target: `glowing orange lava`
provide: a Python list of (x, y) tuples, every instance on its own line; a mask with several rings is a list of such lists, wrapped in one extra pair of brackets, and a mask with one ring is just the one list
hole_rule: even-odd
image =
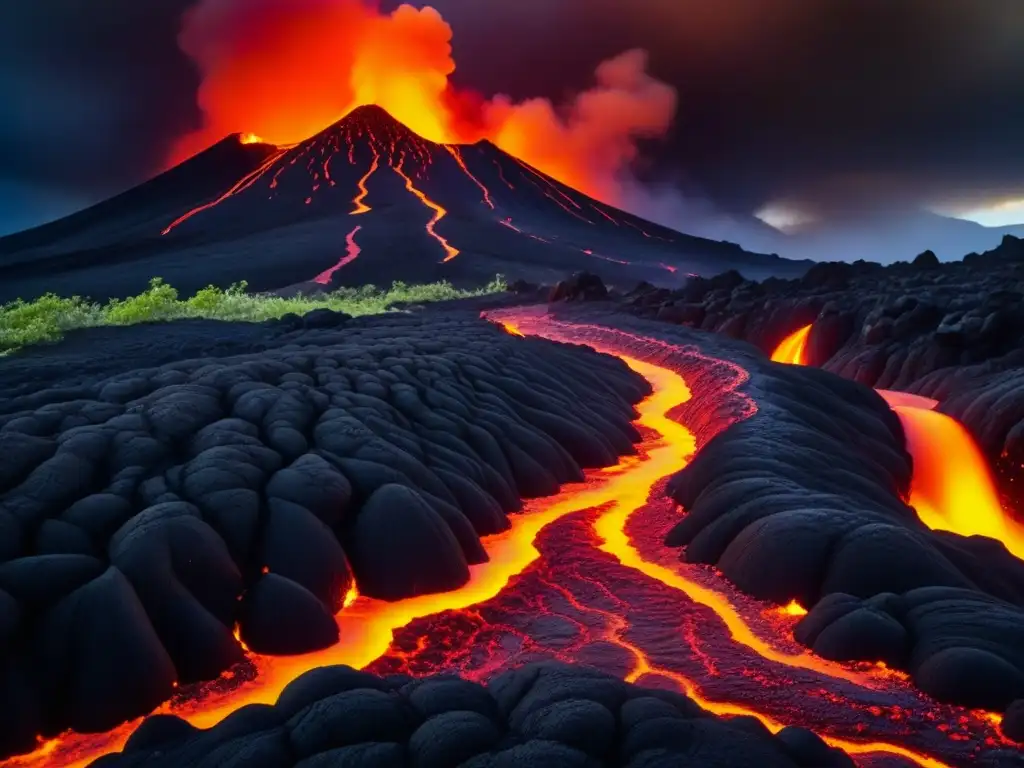
[(240, 143), (245, 144), (263, 144), (267, 143), (259, 136), (249, 132), (240, 134), (239, 139)]
[[(1015, 557), (1024, 559), (1024, 526), (1003, 510), (992, 476), (985, 459), (973, 438), (958, 421), (935, 410), (939, 403), (931, 398), (886, 390), (877, 390), (899, 416), (905, 433), (907, 449), (913, 458), (913, 476), (908, 504), (915, 509), (920, 520), (931, 529), (948, 531), (964, 536), (982, 535), (1001, 541)], [(772, 361), (801, 365), (806, 364), (806, 344), (812, 325), (801, 328), (782, 341), (771, 356)]]
[[(535, 543), (541, 530), (571, 513), (600, 509), (593, 529), (601, 540), (600, 549), (622, 563), (687, 594), (692, 600), (715, 610), (733, 638), (767, 659), (851, 681), (863, 681), (865, 676), (809, 655), (779, 652), (753, 633), (727, 599), (669, 569), (644, 561), (623, 530), (628, 518), (646, 503), (655, 484), (685, 466), (696, 447), (695, 435), (668, 415), (692, 397), (685, 380), (671, 368), (622, 356), (627, 363), (649, 381), (654, 392), (637, 406), (639, 426), (650, 435), (639, 455), (625, 457), (617, 467), (589, 473), (585, 483), (563, 488), (555, 497), (529, 502), (523, 514), (514, 516), (509, 530), (484, 540), (490, 561), (471, 568), (471, 578), (465, 586), (444, 594), (426, 595), (389, 603), (359, 596), (353, 587), (337, 617), (342, 640), (338, 645), (315, 653), (293, 657), (248, 656), (256, 677), (240, 680), (230, 670), (218, 681), (159, 709), (183, 717), (197, 727), (209, 727), (246, 704), (274, 702), (287, 683), (310, 668), (337, 663), (363, 668), (388, 651), (396, 631), (423, 617), (462, 610), (494, 598), (540, 556)], [(69, 734), (42, 744), (34, 754), (6, 762), (4, 766), (81, 765), (122, 746), (138, 720), (106, 734), (93, 736)], [(635, 681), (650, 673), (674, 680), (696, 703), (717, 714), (755, 716), (775, 732), (784, 726), (750, 706), (707, 699), (693, 680), (653, 664), (643, 649), (625, 639), (626, 624), (621, 617), (609, 616), (619, 645), (629, 650), (635, 661), (627, 679)], [(927, 768), (948, 768), (944, 763), (893, 744), (845, 740), (825, 736), (827, 742), (855, 754), (882, 753), (904, 756)], [(514, 318), (503, 321), (506, 332), (522, 334)]]
[(916, 511), (922, 522), (930, 528), (949, 531), (963, 536), (980, 535), (999, 540), (1018, 558), (1024, 559), (1024, 526), (1003, 511), (985, 458), (968, 432), (959, 422), (946, 414), (909, 405), (897, 405), (892, 408), (900, 417), (906, 437), (907, 447), (913, 458), (913, 479), (909, 503)]
[(449, 244), (447, 240), (436, 231), (435, 226), (447, 213), (444, 208), (429, 198), (421, 191), (415, 187), (410, 177), (402, 170), (405, 158), (404, 154), (402, 154), (397, 165), (391, 166), (395, 173), (403, 179), (406, 190), (416, 196), (423, 205), (434, 211), (434, 215), (425, 227), (428, 234), (436, 240), (443, 248), (446, 254), (442, 262), (447, 262), (458, 256), (460, 251)]
[(780, 610), (784, 615), (797, 617), (807, 615), (808, 611), (800, 603), (793, 599), (791, 602), (781, 608)]
[(450, 145), (444, 145), (446, 149), (460, 167), (464, 174), (470, 178), (481, 190), (483, 197), (483, 202), (493, 210), (495, 207), (490, 195), (490, 193), (486, 186), (482, 183), (470, 172), (463, 159), (460, 151), (458, 147)]
[(279, 158), (284, 155), (285, 151), (281, 150), (270, 157), (256, 169), (245, 176), (218, 198), (210, 202), (192, 209), (173, 221), (162, 231), (161, 235), (166, 235), (178, 226), (194, 216), (219, 204), (230, 197), (247, 189), (251, 186), (269, 170)]
[(806, 346), (812, 325), (806, 325), (785, 338), (776, 348), (771, 355), (771, 361), (796, 365), (806, 365)]
[(358, 194), (353, 201), (355, 208), (350, 215), (356, 215), (363, 214), (372, 210), (364, 201), (368, 195), (367, 183), (370, 177), (375, 173), (378, 168), (380, 159), (379, 154), (374, 142), (371, 139), (370, 143), (372, 154), (372, 161), (369, 169), (360, 179), (358, 183)]
[(362, 226), (357, 226), (346, 235), (346, 255), (335, 265), (314, 278), (314, 282), (324, 285), (329, 284), (334, 273), (357, 258), (361, 253), (361, 249), (355, 240), (356, 234), (361, 230)]
[(357, 0), (305, 3), (225, 3), (214, 0), (196, 0), (184, 17), (178, 43), (200, 74), (197, 104), (203, 116), (202, 128), (178, 139), (169, 156), (170, 164), (178, 163), (233, 132), (249, 131), (278, 146), (293, 145), (317, 133), (362, 105), (379, 105), (423, 138), (439, 143), (471, 144), (486, 139), (569, 186), (614, 205), (624, 201), (619, 180), (636, 156), (639, 140), (663, 137), (672, 124), (678, 99), (674, 88), (648, 74), (646, 52), (636, 49), (595, 64), (592, 84), (558, 105), (537, 97), (517, 102), (499, 94), (489, 98), (455, 87), (450, 80), (456, 66), (452, 56), (452, 29), (436, 9), (402, 4), (389, 13), (381, 10), (377, 1)]

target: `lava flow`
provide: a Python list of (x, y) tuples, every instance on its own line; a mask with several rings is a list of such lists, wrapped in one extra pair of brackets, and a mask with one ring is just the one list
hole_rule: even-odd
[[(908, 504), (915, 509), (921, 521), (931, 529), (949, 531), (964, 536), (980, 535), (1000, 540), (1015, 557), (1024, 559), (1024, 527), (1003, 509), (985, 458), (969, 433), (957, 420), (936, 410), (938, 401), (907, 393), (877, 390), (899, 417), (905, 433), (907, 449), (913, 458), (913, 476)], [(773, 361), (801, 365), (807, 364), (806, 346), (812, 326), (807, 324), (782, 341), (770, 357)]]
[[(160, 234), (167, 235), (174, 229), (197, 214), (215, 207), (229, 198), (246, 190), (252, 186), (286, 153), (282, 149), (272, 155), (253, 171), (246, 175), (227, 190), (222, 195), (210, 202), (196, 207), (182, 215), (169, 224)], [(243, 136), (241, 142), (246, 143)]]
[(346, 255), (335, 265), (314, 278), (314, 282), (324, 285), (328, 285), (335, 272), (354, 260), (360, 255), (361, 249), (354, 239), (356, 235), (362, 227), (357, 225), (346, 237)]
[[(886, 755), (929, 768), (945, 768), (1002, 743), (990, 722), (972, 712), (931, 703), (899, 677), (878, 669), (845, 666), (817, 658), (795, 645), (788, 633), (799, 607), (773, 608), (744, 597), (710, 569), (684, 564), (661, 543), (665, 528), (679, 517), (663, 491), (664, 483), (716, 432), (757, 409), (738, 389), (746, 377), (742, 369), (672, 345), (605, 329), (560, 324), (513, 311), (494, 316), (509, 332), (583, 342), (622, 358), (649, 381), (654, 392), (638, 405), (638, 426), (645, 438), (637, 456), (626, 456), (616, 467), (588, 472), (586, 482), (565, 487), (554, 497), (530, 501), (509, 530), (484, 540), (490, 561), (472, 568), (470, 581), (460, 589), (388, 603), (361, 597), (350, 598), (337, 616), (341, 642), (332, 648), (298, 657), (248, 656), (245, 664), (211, 683), (189, 687), (158, 711), (176, 714), (199, 727), (209, 727), (246, 704), (272, 703), (291, 680), (313, 667), (335, 664), (420, 675), (452, 670), (477, 680), (531, 660), (553, 658), (589, 663), (641, 684), (684, 691), (703, 707), (724, 716), (753, 715), (774, 732), (789, 724), (812, 728), (830, 743), (857, 755)], [(91, 736), (68, 733), (46, 743), (34, 754), (8, 761), (4, 766), (79, 765), (121, 747), (138, 720), (109, 733)], [(692, 375), (701, 388), (693, 393), (683, 377)], [(695, 422), (689, 429), (676, 419), (685, 412)]]
[(432, 210), (434, 214), (430, 221), (426, 224), (426, 230), (430, 236), (437, 240), (444, 250), (446, 255), (442, 262), (447, 262), (457, 257), (460, 251), (449, 244), (447, 240), (437, 232), (435, 228), (442, 218), (447, 215), (447, 210), (426, 196), (422, 191), (415, 187), (411, 179), (403, 170), (405, 156), (403, 152), (397, 165), (392, 165), (392, 170), (404, 180), (406, 190), (418, 198), (422, 204)]

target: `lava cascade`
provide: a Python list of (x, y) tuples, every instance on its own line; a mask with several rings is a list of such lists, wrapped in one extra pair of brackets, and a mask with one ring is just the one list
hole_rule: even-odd
[[(980, 535), (999, 540), (1017, 557), (1024, 559), (1024, 527), (1003, 509), (985, 459), (972, 437), (958, 421), (936, 410), (938, 401), (916, 395), (876, 389), (898, 415), (905, 433), (907, 448), (913, 458), (913, 477), (908, 504), (915, 509), (921, 521), (931, 529), (949, 531), (964, 536)], [(808, 325), (797, 330), (781, 342), (770, 357), (773, 361), (799, 365), (807, 365), (806, 345), (812, 326)]]

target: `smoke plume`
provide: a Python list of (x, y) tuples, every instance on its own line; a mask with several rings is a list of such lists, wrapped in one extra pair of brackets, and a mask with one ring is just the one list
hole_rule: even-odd
[(541, 97), (518, 102), (502, 95), (483, 95), (455, 87), (449, 79), (456, 69), (451, 50), (452, 29), (435, 9), (403, 5), (386, 14), (371, 0), (202, 0), (185, 15), (178, 43), (201, 73), (198, 101), (203, 117), (202, 128), (178, 140), (168, 161), (177, 162), (231, 133), (252, 133), (271, 143), (286, 145), (306, 139), (362, 104), (377, 104), (425, 138), (438, 142), (472, 142), (484, 139), (570, 185), (614, 205), (623, 202), (623, 184), (638, 153), (637, 140), (663, 137), (673, 120), (677, 104), (676, 89), (648, 74), (646, 52), (632, 49), (599, 64), (590, 87), (557, 104)]

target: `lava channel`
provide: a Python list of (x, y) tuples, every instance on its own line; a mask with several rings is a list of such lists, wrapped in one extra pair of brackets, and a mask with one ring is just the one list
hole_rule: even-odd
[(361, 249), (354, 239), (356, 235), (362, 228), (360, 224), (353, 228), (346, 237), (346, 255), (340, 259), (338, 263), (323, 272), (314, 278), (314, 282), (324, 285), (328, 285), (334, 273), (354, 260), (361, 254)]
[[(948, 531), (963, 536), (982, 535), (1001, 541), (1014, 556), (1024, 559), (1024, 526), (1003, 507), (985, 458), (973, 438), (959, 421), (934, 409), (940, 404), (935, 400), (913, 394), (876, 389), (899, 417), (904, 430), (907, 450), (912, 455), (914, 468), (908, 505), (914, 508), (921, 522), (931, 529)], [(781, 342), (771, 356), (772, 361), (798, 365), (808, 365), (807, 345), (812, 324), (797, 330)]]
[[(819, 659), (798, 648), (788, 633), (794, 619), (788, 610), (747, 599), (709, 569), (683, 564), (660, 542), (664, 529), (678, 517), (662, 486), (713, 433), (757, 410), (755, 405), (736, 391), (747, 375), (740, 368), (671, 345), (610, 330), (560, 324), (510, 312), (500, 318), (510, 332), (584, 342), (621, 357), (652, 384), (653, 393), (637, 406), (644, 441), (637, 456), (627, 456), (613, 468), (588, 472), (584, 483), (563, 487), (555, 497), (530, 501), (509, 530), (484, 540), (490, 561), (472, 568), (470, 581), (458, 590), (388, 603), (353, 595), (337, 616), (341, 642), (326, 650), (295, 657), (248, 656), (246, 662), (212, 682), (186, 688), (157, 711), (180, 716), (199, 728), (210, 727), (243, 705), (274, 702), (284, 687), (299, 675), (320, 665), (343, 664), (376, 671), (401, 670), (417, 675), (456, 670), (475, 680), (540, 657), (591, 663), (643, 684), (683, 690), (712, 713), (753, 716), (775, 732), (786, 724), (813, 728), (829, 742), (868, 761), (887, 756), (930, 768), (948, 767), (1001, 742), (992, 724), (979, 715), (927, 701), (899, 676), (884, 670), (841, 665)], [(122, 747), (138, 720), (101, 735), (64, 734), (43, 744), (34, 754), (6, 761), (5, 766), (81, 765)], [(684, 377), (694, 373), (703, 388), (692, 393)], [(716, 380), (707, 370), (725, 371)], [(685, 413), (689, 427), (676, 419)]]
[(442, 262), (448, 262), (459, 255), (460, 250), (454, 247), (441, 235), (434, 229), (443, 217), (447, 215), (447, 210), (426, 196), (422, 191), (415, 187), (411, 179), (403, 170), (405, 156), (403, 151), (397, 165), (392, 165), (392, 170), (403, 179), (407, 191), (417, 197), (423, 205), (434, 211), (434, 215), (425, 226), (427, 233), (440, 243), (446, 254)]

